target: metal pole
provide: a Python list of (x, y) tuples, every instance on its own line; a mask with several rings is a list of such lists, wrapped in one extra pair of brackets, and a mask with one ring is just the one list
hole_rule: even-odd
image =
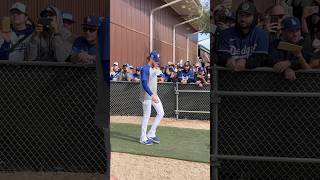
[(179, 23), (175, 25), (174, 24), (173, 31), (173, 38), (172, 53), (173, 62), (175, 65), (175, 49), (176, 39), (175, 41), (176, 37), (176, 28), (179, 26), (183, 25), (187, 23), (189, 23), (196, 20), (201, 18), (203, 15), (203, 8), (202, 6), (201, 15), (195, 18), (193, 18), (189, 20)]
[(284, 157), (275, 157), (257, 156), (251, 156), (233, 155), (219, 155), (217, 156), (219, 159), (230, 160), (236, 160), (253, 161), (260, 161), (277, 162), (281, 162), (298, 163), (313, 163), (320, 164), (320, 159), (310, 158), (302, 158)]
[(214, 93), (220, 96), (244, 96), (248, 97), (257, 96), (262, 97), (260, 96), (269, 97), (307, 97), (320, 97), (320, 93), (316, 92), (276, 92), (260, 91), (262, 92), (254, 91), (232, 91), (234, 92), (228, 91), (217, 91)]
[(172, 5), (179, 2), (184, 1), (182, 0), (175, 0), (171, 2), (155, 8), (151, 10), (150, 17), (150, 22), (149, 26), (150, 36), (149, 42), (150, 44), (149, 43), (150, 50), (149, 48), (150, 52), (149, 50), (150, 53), (153, 49), (153, 15), (155, 12), (164, 8)]
[(179, 117), (179, 111), (178, 113), (179, 107), (179, 99), (178, 101), (179, 97), (179, 95), (178, 84), (180, 83), (176, 82), (176, 89), (175, 87), (176, 91), (175, 94), (176, 92), (176, 113), (175, 111), (176, 115), (176, 118), (178, 121)]
[(187, 61), (189, 61), (189, 40), (190, 38), (187, 34), (187, 49), (186, 53)]
[[(210, 153), (213, 153), (212, 160), (212, 166), (211, 177), (213, 177), (213, 180), (218, 180), (218, 137), (218, 99), (215, 99), (213, 105), (213, 116), (210, 116), (214, 118), (209, 121), (211, 121), (210, 125), (212, 126), (210, 127), (212, 136), (211, 137), (213, 141), (212, 142), (212, 152)], [(211, 95), (211, 100), (212, 102), (213, 98), (218, 98), (218, 96), (216, 93), (218, 90), (218, 72), (216, 68), (216, 65), (214, 65), (213, 70), (213, 75), (211, 83), (215, 83), (214, 85), (213, 92)], [(212, 121), (213, 119), (213, 123)]]
[[(196, 34), (204, 31), (204, 29), (198, 31), (187, 35), (187, 62), (189, 59), (189, 46), (190, 36), (193, 36), (191, 35)], [(199, 40), (197, 43), (197, 48), (196, 53), (197, 51), (197, 58), (198, 56), (198, 46)]]

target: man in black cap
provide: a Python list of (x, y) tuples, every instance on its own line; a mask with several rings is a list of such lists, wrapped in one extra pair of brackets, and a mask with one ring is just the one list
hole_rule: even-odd
[(228, 29), (224, 31), (220, 34), (218, 38), (217, 51), (217, 64), (223, 66), (227, 67), (234, 71), (242, 71), (246, 69), (254, 68), (264, 66), (267, 59), (268, 49), (268, 37), (266, 32), (262, 28), (257, 27), (258, 21), (258, 13), (255, 6), (252, 2), (244, 2), (239, 5), (236, 15), (236, 26)]

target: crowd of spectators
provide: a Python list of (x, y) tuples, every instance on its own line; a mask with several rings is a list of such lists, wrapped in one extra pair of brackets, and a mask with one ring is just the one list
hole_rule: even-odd
[[(183, 84), (194, 83), (202, 87), (206, 84), (209, 84), (210, 81), (209, 64), (203, 65), (201, 63), (197, 63), (191, 64), (189, 60), (185, 62), (181, 61), (179, 63), (175, 64), (169, 61), (165, 66), (161, 67), (159, 65), (157, 75), (159, 83), (164, 82), (179, 82)], [(110, 74), (110, 81), (125, 81), (140, 82), (140, 74), (142, 67), (138, 66), (134, 67), (129, 64), (125, 64), (120, 67), (118, 62), (114, 62), (111, 69)]]
[[(231, 9), (222, 5), (218, 5), (214, 10), (213, 15), (215, 26), (213, 47), (214, 51), (213, 58), (214, 62), (220, 66), (224, 66), (236, 72), (259, 67), (271, 67), (276, 72), (283, 75), (287, 79), (292, 80), (296, 79), (296, 71), (302, 69), (311, 69), (320, 68), (320, 14), (319, 10), (320, 4), (320, 0), (308, 1), (302, 3), (302, 1), (295, 0), (288, 4), (278, 3), (269, 8), (264, 12), (258, 12), (255, 4), (251, 1), (246, 1), (240, 4), (235, 12)], [(288, 9), (292, 9), (291, 13)]]
[(56, 7), (51, 5), (42, 10), (41, 11), (35, 23), (29, 18), (28, 9), (26, 4), (19, 2), (15, 2), (8, 11), (8, 16), (0, 18), (2, 19), (0, 34), (0, 60), (19, 61), (42, 61), (63, 62), (86, 63), (93, 63), (96, 59), (96, 46), (98, 39), (98, 28), (102, 21), (102, 17), (92, 16), (83, 17), (82, 27), (83, 33), (81, 36), (77, 36), (71, 32), (72, 27), (75, 23), (72, 12), (62, 12)]

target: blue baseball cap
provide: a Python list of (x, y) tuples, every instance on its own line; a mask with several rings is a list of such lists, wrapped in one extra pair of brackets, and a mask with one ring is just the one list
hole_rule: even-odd
[(138, 65), (135, 69), (137, 70), (135, 71), (141, 71), (142, 68), (139, 66)]
[(204, 70), (204, 68), (202, 67), (198, 67), (198, 72), (203, 72)]
[(297, 17), (291, 16), (284, 18), (281, 23), (281, 29), (284, 31), (294, 31), (299, 30), (301, 29), (301, 25), (300, 21)]
[(161, 61), (160, 60), (160, 56), (155, 50), (151, 52), (149, 56), (151, 57), (149, 58), (151, 58), (157, 62)]
[(85, 26), (95, 27), (98, 28), (101, 22), (101, 21), (100, 17), (94, 16), (88, 16), (84, 18), (83, 21), (82, 25)]

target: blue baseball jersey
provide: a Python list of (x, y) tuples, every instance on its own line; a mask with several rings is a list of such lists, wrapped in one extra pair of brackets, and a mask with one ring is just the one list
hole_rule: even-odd
[(250, 57), (253, 53), (268, 54), (269, 44), (268, 34), (262, 29), (258, 27), (254, 27), (248, 34), (244, 35), (241, 34), (240, 30), (237, 29), (237, 27), (232, 27), (230, 28), (225, 30), (219, 35), (217, 47), (218, 51), (218, 52), (222, 52), (230, 54), (234, 59), (249, 59)]
[(151, 100), (151, 96), (154, 94), (157, 94), (157, 74), (158, 70), (156, 68), (152, 68), (149, 64), (145, 64), (141, 70), (140, 91), (140, 101), (142, 102), (145, 100)]
[(97, 50), (96, 45), (93, 45), (89, 44), (89, 43), (84, 37), (80, 37), (76, 39), (73, 45), (72, 52), (72, 54), (77, 53), (86, 52), (91, 55), (95, 55)]
[(178, 73), (178, 79), (183, 80), (188, 80), (193, 81), (194, 79), (194, 73), (191, 69), (187, 70), (189, 71), (183, 70), (182, 71)]
[(140, 79), (140, 74), (134, 73), (132, 76), (133, 79), (136, 78)]

